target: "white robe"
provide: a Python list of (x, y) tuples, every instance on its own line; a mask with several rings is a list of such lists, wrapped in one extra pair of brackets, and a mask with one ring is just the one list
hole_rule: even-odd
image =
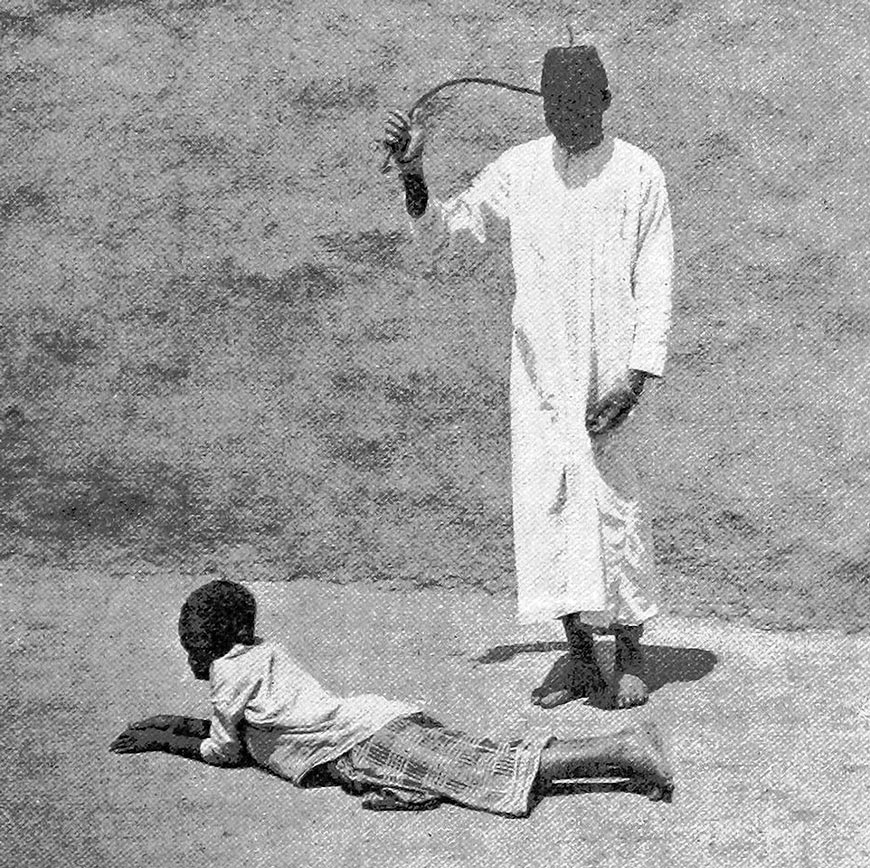
[(568, 157), (550, 136), (509, 149), (479, 174), (468, 190), (443, 203), (431, 198), (426, 214), (414, 222), (416, 236), (441, 245), (452, 233), (469, 230), (478, 241), (486, 240), (486, 216), (509, 221), (516, 291), (513, 309), (513, 338), (510, 386), (514, 541), (520, 622), (540, 622), (579, 611), (593, 625), (640, 624), (657, 612), (647, 590), (653, 577), (652, 549), (636, 495), (636, 476), (619, 430), (591, 439), (585, 428), (585, 409), (633, 368), (662, 375), (669, 324), (673, 255), (671, 223), (664, 177), (655, 159), (628, 143), (610, 138), (586, 154)]

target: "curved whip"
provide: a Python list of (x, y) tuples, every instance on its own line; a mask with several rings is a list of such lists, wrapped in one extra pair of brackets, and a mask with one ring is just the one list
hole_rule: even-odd
[[(496, 87), (516, 92), (539, 96), (543, 94), (538, 90), (516, 85), (492, 78), (472, 76), (466, 76), (447, 80), (428, 90), (415, 101), (409, 111), (409, 116), (413, 117), (414, 113), (418, 111), (423, 104), (443, 89), (457, 85), (473, 83)], [(381, 168), (382, 173), (389, 172), (391, 154), (388, 150)]]
[(468, 76), (456, 78), (447, 80), (430, 89), (417, 99), (408, 114), (412, 115), (429, 99), (440, 91), (448, 87), (460, 84), (475, 83), (493, 86), (513, 91), (541, 96), (541, 91), (508, 83), (492, 78)]

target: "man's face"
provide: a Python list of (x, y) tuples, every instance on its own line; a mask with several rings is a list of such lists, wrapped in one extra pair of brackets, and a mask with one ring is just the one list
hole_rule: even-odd
[(610, 104), (607, 76), (597, 52), (592, 46), (571, 46), (550, 49), (545, 56), (542, 72), (541, 87), (546, 125), (561, 146), (570, 152), (583, 151), (601, 142), (603, 114)]
[(600, 136), (603, 114), (609, 105), (609, 93), (593, 83), (584, 82), (577, 85), (564, 87), (554, 86), (544, 90), (544, 111), (546, 125), (561, 146), (570, 152), (582, 151), (597, 143)]

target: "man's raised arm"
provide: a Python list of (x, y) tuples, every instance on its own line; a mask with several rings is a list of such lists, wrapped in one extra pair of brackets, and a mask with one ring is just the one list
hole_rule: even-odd
[(428, 237), (436, 250), (446, 243), (450, 235), (467, 231), (480, 243), (486, 239), (486, 223), (488, 216), (503, 220), (509, 216), (510, 173), (504, 155), (483, 169), (474, 180), (469, 188), (444, 202), (430, 197), (423, 170), (423, 157), (426, 140), (425, 126), (418, 112), (410, 117), (399, 111), (391, 111), (387, 118), (384, 141), (389, 151), (389, 164), (397, 170), (403, 182), (406, 210), (413, 219), (413, 230), (419, 239)]
[(388, 116), (385, 131), (385, 142), (390, 152), (390, 164), (399, 172), (404, 185), (406, 210), (412, 218), (419, 218), (425, 213), (428, 202), (428, 191), (423, 170), (423, 153), (425, 145), (425, 128), (421, 120), (394, 110)]

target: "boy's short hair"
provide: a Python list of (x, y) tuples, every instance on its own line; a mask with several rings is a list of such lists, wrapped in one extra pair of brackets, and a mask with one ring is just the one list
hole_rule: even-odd
[(179, 636), (183, 647), (193, 641), (206, 642), (211, 647), (224, 653), (237, 642), (253, 642), (256, 617), (256, 601), (252, 593), (240, 584), (225, 580), (214, 580), (194, 590), (186, 599), (181, 609), (178, 625)]

